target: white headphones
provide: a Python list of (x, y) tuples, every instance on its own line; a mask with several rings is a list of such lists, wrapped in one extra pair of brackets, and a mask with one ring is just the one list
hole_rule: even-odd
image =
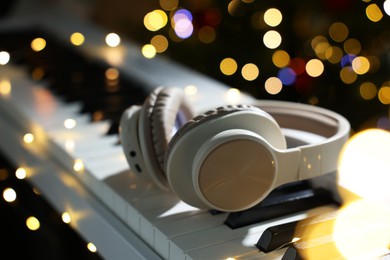
[(142, 106), (132, 106), (123, 113), (120, 124), (120, 140), (126, 157), (131, 169), (138, 175), (147, 179), (151, 179), (161, 188), (167, 190), (171, 189), (186, 203), (199, 208), (211, 208), (223, 211), (240, 211), (251, 207), (259, 203), (275, 188), (286, 183), (311, 178), (336, 171), (339, 153), (349, 136), (350, 128), (349, 122), (342, 116), (325, 109), (308, 105), (279, 101), (270, 101), (258, 100), (250, 106), (245, 105), (221, 107), (193, 118), (192, 110), (181, 89), (159, 87), (153, 91)]

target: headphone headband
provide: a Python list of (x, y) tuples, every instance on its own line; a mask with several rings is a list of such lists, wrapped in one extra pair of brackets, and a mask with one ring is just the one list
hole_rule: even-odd
[(326, 109), (305, 104), (282, 101), (255, 100), (252, 104), (262, 109), (271, 115), (278, 123), (281, 128), (287, 130), (296, 130), (304, 132), (307, 135), (315, 134), (322, 137), (321, 141), (305, 144), (299, 146), (300, 152), (299, 179), (301, 180), (318, 176), (328, 173), (336, 171), (339, 153), (349, 137), (350, 131), (350, 125), (347, 119), (340, 115), (332, 111)]

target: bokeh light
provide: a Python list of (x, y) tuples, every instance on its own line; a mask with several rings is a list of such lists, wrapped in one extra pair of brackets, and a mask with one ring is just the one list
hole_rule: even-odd
[(352, 38), (345, 40), (343, 47), (344, 45), (344, 51), (349, 54), (351, 54), (358, 55), (361, 51), (361, 46), (360, 42), (356, 39)]
[(258, 68), (255, 64), (251, 63), (246, 63), (242, 68), (241, 73), (243, 78), (248, 81), (252, 81), (256, 79), (259, 75), (259, 70)]
[(84, 43), (85, 39), (84, 35), (82, 33), (78, 32), (73, 32), (75, 33), (72, 33), (70, 37), (70, 41), (73, 45), (78, 46), (82, 45)]
[(11, 83), (9, 80), (0, 80), (0, 95), (7, 96), (11, 93), (12, 88)]
[(170, 11), (176, 9), (178, 7), (179, 1), (177, 0), (159, 0), (159, 5), (160, 3), (161, 8), (167, 11)]
[(368, 59), (366, 57), (362, 56), (357, 56), (352, 62), (352, 67), (355, 73), (360, 75), (364, 74), (368, 72), (370, 67), (370, 63)]
[(238, 67), (237, 62), (232, 58), (228, 57), (224, 59), (220, 62), (220, 68), (221, 72), (225, 75), (232, 75), (236, 72)]
[(366, 15), (370, 21), (371, 20), (373, 22), (378, 22), (383, 18), (383, 14), (379, 7), (377, 6), (378, 5), (374, 3), (367, 6), (366, 11)]
[(340, 154), (338, 172), (338, 181), (341, 186), (361, 197), (365, 199), (380, 201), (385, 201), (389, 206), (390, 198), (390, 190), (387, 188), (390, 181), (390, 162), (389, 158), (390, 150), (390, 132), (379, 129), (367, 129), (356, 134), (346, 143)]
[(317, 59), (310, 59), (306, 64), (306, 71), (309, 76), (314, 77), (319, 77), (324, 71), (324, 66), (321, 60)]
[(383, 7), (385, 12), (389, 17), (390, 15), (390, 0), (385, 0), (383, 4)]
[(119, 45), (121, 41), (120, 36), (118, 34), (114, 33), (110, 33), (106, 35), (105, 40), (106, 44), (110, 47), (115, 47), (119, 46)]
[(264, 20), (267, 25), (273, 27), (277, 26), (282, 22), (282, 18), (283, 18), (282, 14), (278, 9), (274, 8), (269, 8), (264, 14)]
[(292, 69), (288, 67), (280, 69), (278, 73), (278, 77), (284, 85), (292, 85), (296, 80), (297, 76), (293, 69)]
[(156, 55), (156, 48), (151, 44), (147, 44), (143, 46), (141, 51), (142, 51), (143, 56), (149, 59), (154, 58)]
[(345, 24), (340, 22), (336, 22), (331, 25), (329, 29), (329, 34), (332, 39), (337, 42), (343, 42), (348, 36), (349, 32), (348, 28)]
[(0, 65), (5, 65), (9, 62), (10, 58), (10, 54), (8, 52), (4, 51), (0, 51)]
[(156, 35), (153, 37), (152, 38), (150, 43), (155, 47), (156, 51), (156, 52), (161, 53), (165, 52), (168, 48), (169, 44), (168, 40), (165, 36), (161, 35)]
[(341, 48), (336, 46), (331, 46), (326, 50), (325, 55), (326, 59), (331, 63), (334, 64), (336, 64), (340, 62), (343, 56), (343, 52)]
[(33, 216), (31, 216), (26, 219), (26, 224), (27, 228), (31, 230), (31, 231), (35, 231), (39, 229), (40, 228), (40, 224), (39, 220), (35, 217)]
[(343, 83), (347, 84), (351, 84), (355, 82), (357, 78), (357, 74), (354, 71), (351, 66), (347, 66), (341, 69), (339, 74), (341, 79)]
[(362, 98), (366, 100), (370, 100), (376, 97), (377, 93), (377, 88), (375, 84), (371, 82), (365, 82), (361, 84), (359, 88), (359, 92)]
[(168, 18), (165, 12), (161, 10), (157, 9), (158, 10), (153, 10), (153, 11), (146, 14), (143, 21), (145, 27), (150, 31), (157, 31), (164, 27), (167, 23), (168, 22)]
[(31, 48), (33, 51), (38, 52), (42, 51), (46, 46), (46, 40), (42, 38), (38, 37), (40, 38), (36, 38), (32, 40), (31, 44)]
[(378, 96), (378, 97), (381, 103), (386, 105), (390, 104), (390, 86), (383, 86), (379, 89)]
[(271, 31), (266, 32), (263, 37), (263, 42), (266, 47), (270, 49), (274, 49), (280, 46), (280, 45), (282, 41), (282, 37), (281, 37), (280, 33), (274, 30), (269, 30)]
[(282, 50), (278, 50), (274, 52), (272, 56), (272, 61), (275, 66), (279, 68), (281, 68), (285, 67), (289, 64), (290, 60), (290, 56), (286, 51)]
[(278, 94), (282, 90), (283, 84), (281, 80), (279, 78), (275, 77), (269, 77), (265, 82), (265, 89), (269, 94), (274, 95)]
[(175, 34), (181, 39), (185, 39), (191, 36), (193, 32), (194, 28), (193, 27), (192, 20), (193, 18), (191, 12), (186, 9), (178, 9), (174, 14), (172, 20), (172, 26), (174, 29)]
[(10, 203), (15, 201), (17, 197), (17, 195), (14, 189), (10, 188), (5, 188), (3, 192), (3, 199), (8, 202)]
[(17, 168), (15, 172), (15, 176), (16, 178), (21, 180), (26, 178), (27, 174), (26, 169), (22, 167), (18, 167), (20, 168)]
[(201, 42), (208, 44), (208, 43), (212, 43), (216, 38), (216, 32), (214, 28), (210, 26), (204, 26), (200, 28), (198, 32), (198, 37)]

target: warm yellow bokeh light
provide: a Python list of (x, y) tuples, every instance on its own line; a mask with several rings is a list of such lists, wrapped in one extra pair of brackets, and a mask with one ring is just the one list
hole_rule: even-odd
[(165, 12), (162, 10), (156, 9), (158, 10), (155, 10), (146, 14), (144, 18), (144, 26), (150, 31), (155, 31), (159, 30), (164, 27), (167, 23), (168, 22), (168, 18)]
[(343, 53), (342, 49), (336, 46), (331, 46), (326, 50), (325, 55), (326, 58), (330, 63), (335, 64), (339, 63), (342, 59), (343, 55)]
[(366, 14), (369, 20), (373, 21), (371, 22), (376, 22), (380, 21), (383, 17), (383, 14), (379, 7), (375, 4), (374, 3), (367, 6), (366, 10)]
[(370, 82), (365, 82), (361, 84), (359, 90), (361, 97), (366, 100), (370, 100), (376, 97), (377, 93), (377, 88), (374, 83)]
[(150, 59), (154, 58), (156, 55), (156, 48), (151, 44), (147, 44), (143, 46), (141, 51), (144, 57)]
[(14, 189), (10, 188), (5, 188), (3, 192), (3, 199), (8, 202), (10, 203), (15, 201), (17, 197), (17, 195)]
[(361, 49), (361, 45), (359, 41), (356, 39), (352, 38), (345, 41), (343, 47), (344, 45), (344, 51), (349, 54), (353, 54), (356, 55), (360, 53)]
[(355, 73), (359, 75), (360, 75), (364, 74), (368, 72), (370, 68), (370, 63), (368, 59), (366, 57), (362, 56), (359, 56), (354, 59), (353, 59), (352, 63), (352, 67)]
[(348, 28), (345, 24), (340, 22), (336, 22), (331, 25), (329, 29), (329, 34), (332, 39), (337, 42), (341, 42), (345, 40), (348, 36), (349, 32)]
[(118, 79), (120, 74), (118, 69), (114, 68), (108, 68), (105, 72), (105, 76), (107, 80), (113, 81)]
[(46, 46), (46, 40), (42, 38), (34, 38), (36, 39), (32, 40), (31, 45), (31, 49), (34, 51), (38, 52), (43, 50)]
[(169, 44), (168, 40), (165, 36), (161, 35), (155, 35), (151, 40), (150, 44), (152, 44), (155, 48), (157, 53), (162, 53), (167, 50)]
[(258, 67), (255, 64), (251, 63), (247, 63), (249, 64), (245, 64), (242, 69), (241, 72), (243, 78), (248, 81), (252, 81), (256, 79), (259, 75), (259, 71)]
[(387, 188), (390, 181), (390, 162), (389, 158), (390, 150), (390, 132), (379, 129), (368, 129), (355, 134), (344, 146), (340, 154), (338, 170), (338, 181), (339, 185), (365, 199), (390, 202), (390, 190)]
[(274, 95), (278, 94), (282, 90), (283, 84), (281, 80), (279, 78), (275, 77), (271, 77), (267, 79), (265, 83), (265, 88), (268, 94)]
[(378, 99), (379, 97), (380, 102), (386, 105), (390, 104), (390, 87), (388, 86), (382, 86), (379, 90), (378, 95)]
[(35, 137), (34, 136), (32, 133), (27, 133), (23, 136), (23, 139), (24, 143), (29, 144), (30, 144), (34, 141)]
[(285, 67), (289, 64), (290, 60), (290, 56), (286, 51), (282, 50), (278, 50), (274, 52), (272, 56), (272, 60), (275, 66), (279, 68), (281, 68)]
[(388, 247), (390, 243), (390, 212), (388, 208), (372, 201), (362, 199), (348, 203), (341, 208), (335, 222), (333, 233), (334, 241), (342, 256), (346, 259), (374, 259), (383, 255), (388, 252)]
[(26, 168), (20, 167), (17, 170), (16, 168), (15, 175), (17, 179), (25, 179), (27, 175), (27, 173), (25, 169)]
[(91, 242), (87, 244), (87, 246), (88, 250), (94, 253), (98, 251), (97, 250), (96, 246), (92, 243)]
[(266, 24), (272, 27), (278, 26), (282, 21), (283, 16), (282, 15), (282, 14), (278, 9), (274, 8), (269, 8), (264, 14), (264, 20)]
[(84, 43), (85, 39), (84, 35), (82, 33), (78, 32), (74, 32), (70, 37), (70, 41), (73, 45), (78, 46), (82, 45)]
[(64, 212), (61, 216), (61, 218), (64, 223), (69, 224), (71, 221), (71, 217), (69, 213), (68, 212)]
[(237, 62), (232, 58), (228, 57), (224, 59), (220, 62), (220, 68), (221, 72), (225, 75), (232, 75), (236, 72), (238, 67)]
[(84, 164), (82, 160), (80, 159), (76, 159), (74, 162), (73, 167), (74, 171), (79, 172), (83, 171), (84, 169)]
[(351, 84), (355, 82), (357, 78), (357, 75), (352, 68), (353, 67), (347, 66), (340, 70), (340, 79), (341, 79), (343, 83), (347, 84)]
[(159, 0), (159, 5), (160, 3), (161, 8), (167, 11), (170, 11), (176, 9), (178, 7), (179, 1), (177, 0)]
[(321, 60), (317, 59), (310, 59), (306, 64), (306, 71), (309, 76), (314, 77), (319, 77), (324, 71), (324, 66)]
[(263, 42), (266, 47), (270, 49), (274, 49), (280, 46), (280, 45), (282, 41), (282, 37), (279, 32), (278, 32), (274, 30), (269, 30), (271, 31), (266, 32), (263, 37)]
[(11, 84), (12, 83), (8, 80), (0, 80), (0, 95), (7, 96), (11, 93), (11, 88), (12, 90)]
[(27, 218), (26, 223), (27, 228), (33, 231), (38, 230), (40, 228), (40, 224), (39, 220), (35, 217), (33, 216), (31, 216)]

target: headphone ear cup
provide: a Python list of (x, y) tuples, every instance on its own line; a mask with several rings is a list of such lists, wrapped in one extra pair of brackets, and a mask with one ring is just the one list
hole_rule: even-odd
[[(250, 139), (257, 138), (262, 140), (258, 142), (261, 145), (265, 144), (277, 149), (286, 149), (286, 141), (279, 126), (273, 118), (267, 113), (258, 108), (250, 106), (228, 106), (213, 110), (195, 118), (182, 127), (172, 139), (167, 150), (166, 165), (166, 172), (168, 180), (172, 190), (185, 202), (193, 206), (201, 208), (215, 208), (224, 211), (236, 211), (251, 207), (258, 199), (257, 197), (243, 205), (239, 203), (232, 206), (226, 205), (216, 205), (213, 201), (209, 201), (202, 193), (202, 189), (199, 186), (199, 174), (198, 170), (202, 166), (196, 165), (200, 156), (204, 158), (209, 156), (200, 154), (207, 143), (214, 142), (222, 132), (237, 130), (240, 133), (248, 134)], [(231, 190), (226, 193), (239, 196), (246, 193), (251, 192), (246, 190)], [(219, 181), (215, 181), (222, 188), (225, 184), (223, 178)], [(267, 159), (273, 168), (271, 156), (267, 155)], [(225, 174), (218, 173), (221, 177)], [(223, 160), (219, 163), (224, 163)]]
[(143, 156), (148, 173), (157, 185), (164, 189), (169, 189), (168, 183), (165, 175), (164, 166), (164, 159), (168, 144), (176, 131), (189, 120), (193, 117), (192, 109), (189, 103), (185, 98), (183, 91), (177, 88), (170, 88), (158, 87), (151, 93), (145, 101), (139, 117), (139, 140)]

